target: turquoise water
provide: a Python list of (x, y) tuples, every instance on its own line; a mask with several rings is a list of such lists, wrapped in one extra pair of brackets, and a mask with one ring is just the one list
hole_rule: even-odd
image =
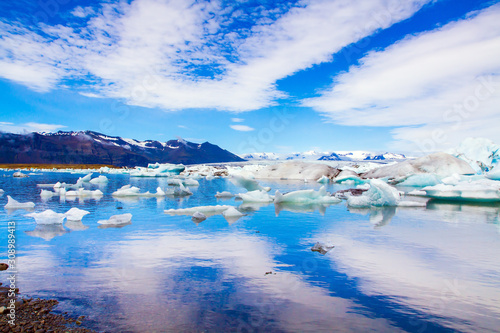
[[(86, 316), (85, 326), (108, 332), (226, 332), (330, 332), (334, 331), (413, 332), (500, 332), (500, 206), (464, 205), (434, 201), (421, 208), (348, 209), (344, 203), (330, 206), (276, 207), (272, 204), (240, 207), (247, 215), (230, 224), (219, 214), (196, 225), (189, 216), (171, 216), (163, 213), (164, 209), (223, 204), (239, 206), (241, 202), (231, 200), (216, 200), (215, 191), (245, 192), (224, 179), (202, 180), (192, 196), (184, 199), (154, 198), (120, 201), (109, 195), (123, 185), (130, 184), (154, 192), (158, 186), (167, 187), (165, 179), (130, 178), (126, 175), (107, 175), (110, 181), (105, 187), (88, 186), (105, 192), (100, 200), (60, 201), (58, 196), (42, 202), (36, 184), (58, 182), (75, 183), (79, 175), (63, 173), (46, 173), (19, 179), (8, 177), (12, 172), (0, 172), (0, 188), (6, 190), (0, 201), (2, 208), (10, 195), (19, 201), (35, 201), (37, 212), (49, 209), (63, 213), (73, 206), (90, 211), (80, 226), (41, 228), (22, 210), (0, 213), (0, 260), (7, 257), (7, 222), (16, 222), (18, 284), (23, 295), (59, 299), (57, 311)], [(122, 213), (133, 213), (132, 224), (119, 228), (99, 228), (97, 221)], [(308, 188), (319, 189), (319, 184), (297, 182), (265, 182), (260, 184), (282, 192)], [(316, 241), (333, 243), (336, 247), (324, 255), (310, 250)], [(330, 185), (328, 190), (332, 192), (343, 187)], [(6, 282), (6, 274), (0, 274), (1, 282)]]

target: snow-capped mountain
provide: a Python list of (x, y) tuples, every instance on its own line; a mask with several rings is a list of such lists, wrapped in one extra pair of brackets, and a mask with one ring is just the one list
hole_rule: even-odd
[(385, 152), (387, 153), (380, 153), (365, 151), (348, 151), (326, 152), (308, 151), (301, 153), (282, 154), (272, 153), (255, 153), (240, 155), (240, 157), (249, 160), (304, 160), (343, 161), (359, 161), (402, 160), (406, 159), (406, 155), (401, 154)]
[(162, 142), (151, 140), (142, 141), (118, 137), (108, 136), (94, 131), (68, 132), (60, 131), (56, 133), (38, 133), (22, 134), (0, 133), (0, 163), (81, 164), (105, 164), (119, 166), (144, 166), (151, 162), (192, 164), (242, 161), (241, 158), (217, 146), (207, 142), (200, 144), (189, 142), (181, 139)]

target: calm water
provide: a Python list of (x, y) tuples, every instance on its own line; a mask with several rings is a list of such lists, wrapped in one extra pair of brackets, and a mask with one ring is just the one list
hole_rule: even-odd
[[(224, 179), (202, 180), (192, 196), (184, 199), (156, 198), (122, 201), (112, 198), (110, 193), (125, 184), (133, 184), (145, 191), (167, 186), (165, 179), (137, 179), (122, 175), (108, 175), (109, 184), (100, 188), (105, 194), (103, 198), (60, 202), (58, 196), (43, 203), (36, 184), (61, 182), (74, 183), (79, 176), (65, 173), (47, 173), (20, 179), (1, 177), (12, 173), (0, 172), (0, 188), (6, 190), (0, 201), (3, 208), (9, 195), (20, 201), (35, 201), (37, 212), (49, 209), (62, 213), (74, 206), (89, 211), (82, 224), (42, 229), (22, 210), (0, 213), (0, 260), (7, 255), (7, 221), (16, 221), (19, 288), (24, 295), (59, 299), (58, 311), (87, 316), (86, 325), (107, 332), (225, 332), (283, 332), (358, 331), (388, 332), (397, 331), (420, 332), (500, 332), (500, 206), (477, 206), (429, 202), (426, 208), (389, 208), (366, 210), (348, 210), (344, 203), (327, 207), (276, 207), (272, 205), (250, 205), (243, 207), (248, 215), (230, 224), (220, 215), (211, 217), (199, 224), (192, 223), (190, 216), (170, 216), (163, 213), (164, 209), (220, 204), (240, 205), (239, 201), (215, 199), (215, 191), (245, 192)], [(133, 213), (132, 224), (119, 228), (99, 228), (96, 221), (124, 213)], [(261, 182), (283, 192), (305, 188), (319, 188), (319, 184), (296, 182)], [(316, 241), (333, 243), (336, 247), (325, 255), (309, 250)], [(329, 192), (341, 188), (330, 186)], [(6, 273), (0, 279), (6, 283)]]

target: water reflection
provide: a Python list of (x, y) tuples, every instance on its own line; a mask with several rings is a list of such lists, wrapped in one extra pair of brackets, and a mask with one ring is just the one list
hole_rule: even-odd
[(74, 220), (67, 220), (67, 221), (65, 224), (66, 227), (71, 230), (76, 231), (81, 231), (86, 230), (90, 227), (88, 226), (83, 224), (81, 220), (78, 221)]
[(393, 218), (396, 214), (396, 207), (390, 206), (383, 207), (377, 207), (361, 208), (349, 207), (349, 211), (354, 214), (369, 215), (369, 221), (373, 224), (375, 229), (381, 228), (389, 224)]
[(295, 213), (312, 213), (318, 210), (321, 215), (325, 215), (327, 207), (331, 205), (321, 204), (311, 204), (291, 203), (283, 202), (275, 205), (275, 213), (277, 217), (283, 211), (287, 211)]
[(36, 226), (34, 230), (25, 231), (26, 234), (33, 237), (38, 237), (48, 241), (58, 236), (62, 236), (70, 232), (70, 231), (66, 229), (60, 224), (55, 224), (51, 225), (49, 224), (43, 225), (45, 224), (36, 225)]

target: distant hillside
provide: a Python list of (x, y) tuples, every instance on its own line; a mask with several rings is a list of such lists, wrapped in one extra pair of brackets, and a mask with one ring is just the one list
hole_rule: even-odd
[(35, 164), (104, 164), (129, 167), (138, 166), (144, 166), (150, 163), (174, 163), (193, 164), (243, 161), (243, 159), (232, 153), (208, 142), (200, 144), (185, 141), (181, 139), (164, 142), (149, 140), (145, 141), (109, 136), (92, 131), (72, 132), (60, 132), (54, 133), (38, 133), (22, 134), (0, 133), (0, 163)]
[(396, 160), (398, 161), (406, 159), (406, 155), (401, 154), (385, 152), (387, 153), (379, 153), (364, 151), (348, 151), (326, 152), (307, 151), (302, 153), (281, 154), (273, 153), (253, 153), (241, 155), (239, 156), (247, 160), (307, 160), (312, 161), (312, 160), (335, 161), (365, 161)]

